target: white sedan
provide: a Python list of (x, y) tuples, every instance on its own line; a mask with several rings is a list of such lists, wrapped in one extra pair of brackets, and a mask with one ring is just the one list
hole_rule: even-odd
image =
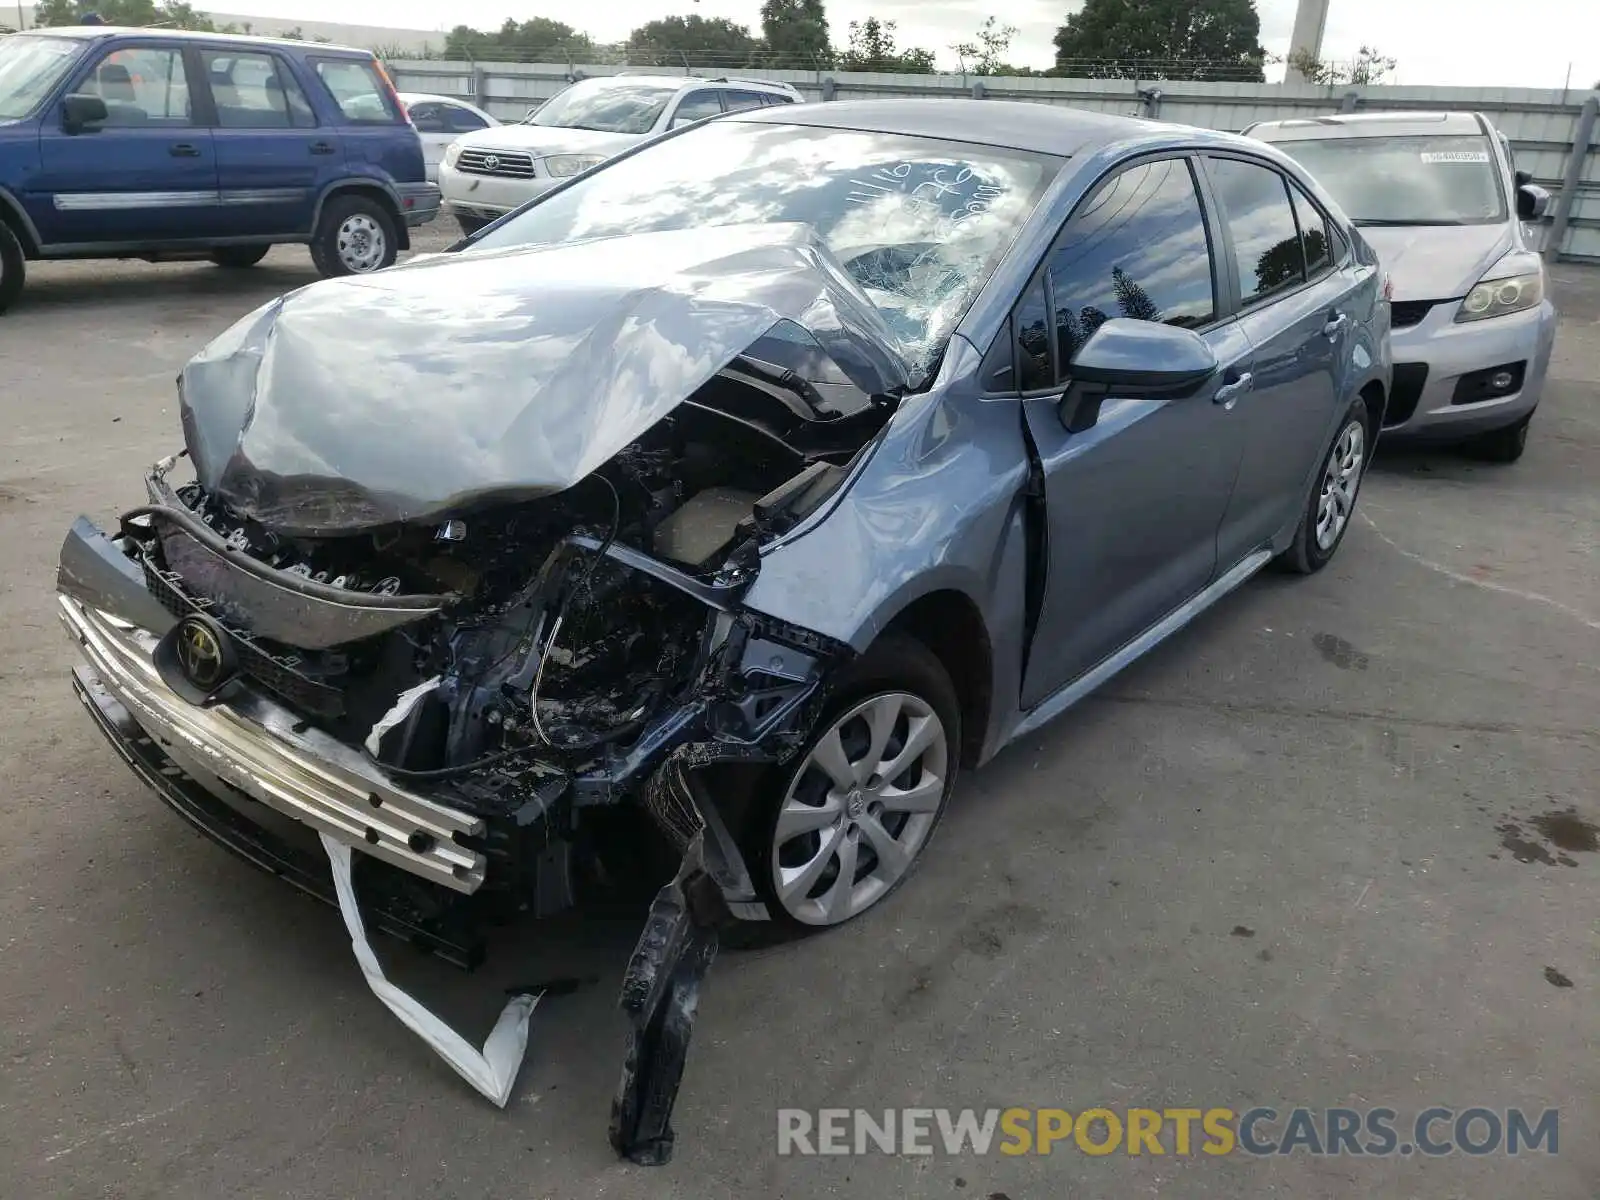
[(453, 97), (418, 93), (399, 93), (422, 142), (429, 182), (437, 182), (439, 164), (447, 146), (462, 134), (500, 125), (500, 121), (482, 109), (470, 103)]

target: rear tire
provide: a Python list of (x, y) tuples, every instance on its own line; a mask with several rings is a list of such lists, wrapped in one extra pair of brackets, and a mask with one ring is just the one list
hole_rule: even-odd
[(21, 292), (25, 281), (26, 265), (24, 251), (16, 235), (4, 221), (0, 219), (0, 313), (5, 312)]
[(1357, 397), (1350, 406), (1323, 458), (1310, 492), (1293, 543), (1274, 561), (1283, 569), (1296, 574), (1308, 575), (1320, 570), (1331, 560), (1353, 520), (1357, 495), (1373, 442), (1370, 412), (1363, 398)]
[(386, 268), (395, 262), (398, 254), (398, 242), (395, 221), (387, 209), (376, 200), (360, 194), (334, 197), (325, 206), (310, 245), (313, 263), (322, 275), (329, 278), (368, 273)]
[[(729, 826), (738, 840), (752, 878), (773, 919), (769, 937), (842, 924), (878, 906), (911, 876), (933, 838), (956, 780), (961, 741), (960, 706), (956, 690), (940, 660), (917, 639), (889, 633), (838, 674), (811, 737), (790, 763), (757, 771), (732, 808)], [(910, 750), (909, 760), (892, 779), (874, 772)], [(845, 864), (854, 864), (850, 886), (839, 883)], [(873, 749), (874, 720), (883, 720), (880, 745)], [(850, 788), (842, 788), (833, 777), (850, 773)]]
[(1483, 461), (1504, 464), (1514, 463), (1522, 457), (1526, 445), (1532, 413), (1512, 425), (1481, 435), (1466, 444), (1467, 451), (1474, 457)]
[(218, 247), (211, 252), (210, 259), (215, 265), (227, 269), (246, 269), (259, 263), (271, 249), (270, 245), (263, 246), (238, 246)]

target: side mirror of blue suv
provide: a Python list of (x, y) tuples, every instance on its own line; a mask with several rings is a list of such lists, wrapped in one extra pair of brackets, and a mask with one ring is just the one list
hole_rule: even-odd
[(208, 259), (227, 269), (254, 266), (275, 243), (305, 243), (319, 272), (329, 276), (380, 270), (409, 246), (409, 229), (431, 220), (439, 209), (439, 189), (428, 181), (421, 141), (381, 64), (368, 51), (299, 42), (167, 31), (77, 26), (35, 30), (0, 39), (0, 312), (20, 294), (28, 260), (75, 258)]

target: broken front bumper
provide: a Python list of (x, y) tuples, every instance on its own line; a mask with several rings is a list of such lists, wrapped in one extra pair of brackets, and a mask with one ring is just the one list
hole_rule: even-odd
[[(484, 821), (401, 789), (341, 743), (307, 725), (287, 709), (243, 688), (229, 702), (198, 706), (183, 699), (162, 681), (151, 659), (158, 638), (128, 622), (63, 593), (58, 599), (61, 619), (87, 659), (88, 669), (77, 674), (79, 690), (100, 710), (96, 723), (117, 743), (117, 722), (96, 702), (101, 695), (113, 702), (182, 770), (220, 796), (230, 790), (419, 877), (461, 893), (474, 893), (484, 882), (486, 857), (456, 839), (483, 835)], [(130, 749), (118, 746), (126, 759)]]

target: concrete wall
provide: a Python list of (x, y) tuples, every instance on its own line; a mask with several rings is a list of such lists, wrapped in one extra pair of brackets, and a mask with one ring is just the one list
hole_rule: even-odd
[[(1356, 89), (1305, 85), (996, 77), (750, 70), (743, 75), (791, 82), (812, 100), (899, 96), (983, 96), (1072, 106), (1128, 115), (1156, 115), (1165, 120), (1234, 131), (1260, 120), (1324, 114), (1349, 106), (1358, 111), (1422, 109), (1474, 110), (1483, 112), (1513, 143), (1519, 167), (1530, 172), (1559, 199), (1587, 91), (1377, 86)], [(454, 95), (475, 100), (503, 119), (515, 119), (565, 86), (572, 77), (615, 74), (621, 67), (578, 64), (495, 64), (398, 59), (389, 65), (401, 89)], [(1560, 252), (1566, 256), (1600, 260), (1600, 153), (1591, 136), (1569, 204), (1569, 218)], [(1160, 89), (1160, 98), (1140, 96), (1140, 89)]]

